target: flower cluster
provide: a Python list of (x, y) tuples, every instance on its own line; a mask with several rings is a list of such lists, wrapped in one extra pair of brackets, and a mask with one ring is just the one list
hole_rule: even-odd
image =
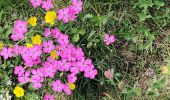
[(29, 0), (31, 4), (34, 8), (36, 8), (40, 6), (47, 11), (55, 7), (54, 6), (52, 3), (52, 0)]
[[(83, 2), (80, 0), (71, 0), (71, 5), (68, 6), (68, 7), (60, 9), (57, 11), (57, 15), (58, 15), (57, 19), (63, 21), (64, 23), (68, 23), (70, 21), (74, 21), (76, 19), (76, 15), (80, 13), (82, 10)], [(40, 6), (47, 11), (48, 11), (53, 8), (54, 8), (54, 5), (52, 4), (52, 0), (30, 0), (31, 5), (35, 8), (39, 7)], [(56, 19), (56, 14), (53, 12), (54, 13), (48, 12), (47, 13), (45, 19), (47, 23), (49, 23), (53, 25), (54, 23), (53, 24), (55, 17)], [(51, 16), (54, 16), (52, 19)], [(49, 14), (50, 13), (52, 14)]]
[(55, 97), (54, 96), (50, 94), (46, 94), (43, 99), (44, 100), (55, 100)]
[[(54, 82), (51, 82), (51, 87), (53, 91), (58, 93), (65, 92), (69, 96), (76, 87), (75, 83), (78, 78), (78, 74), (84, 74), (84, 77), (91, 79), (94, 79), (97, 74), (98, 73), (93, 64), (91, 59), (86, 57), (81, 47), (76, 47), (69, 41), (69, 37), (66, 33), (62, 33), (57, 27), (53, 28), (45, 28), (42, 36), (37, 34), (26, 40), (30, 40), (32, 42), (26, 42), (25, 45), (20, 45), (16, 43), (15, 45), (10, 47), (6, 46), (1, 46), (0, 55), (6, 60), (12, 57), (17, 57), (22, 61), (17, 64), (14, 69), (14, 73), (17, 77), (19, 83), (23, 85), (27, 83), (30, 83), (34, 89), (42, 88), (47, 78), (49, 78)], [(83, 4), (81, 0), (72, 0), (72, 4), (66, 8), (58, 10), (58, 19), (66, 23), (70, 21), (75, 20), (77, 14), (81, 12)], [(16, 20), (14, 23), (13, 34), (12, 32), (11, 38), (15, 41), (23, 40), (25, 34), (28, 31), (27, 26), (27, 22), (32, 26), (37, 26), (37, 18), (32, 16), (28, 21)], [(53, 8), (52, 0), (29, 0), (32, 5), (35, 8), (40, 6), (46, 10), (47, 10), (45, 18), (45, 22), (50, 24), (54, 24), (55, 20), (57, 17), (55, 11), (47, 11)], [(23, 89), (17, 88), (13, 90), (17, 97), (23, 97), (24, 93)], [(49, 99), (53, 100), (54, 98), (52, 95), (48, 94), (44, 96), (44, 100)], [(63, 78), (57, 76), (59, 75)], [(46, 38), (44, 39), (41, 38)]]
[(11, 40), (12, 38), (15, 42), (16, 41), (24, 39), (24, 35), (27, 31), (27, 22), (26, 21), (18, 20), (14, 22), (13, 34), (11, 36)]
[[(25, 64), (16, 66), (14, 70), (14, 74), (18, 76), (18, 81), (22, 84), (29, 83), (27, 82), (31, 83), (33, 88), (38, 89), (42, 87), (45, 80), (45, 78), (50, 78), (54, 79), (56, 74), (62, 73), (66, 73), (66, 78), (67, 78), (65, 82), (63, 82), (59, 79), (57, 79), (51, 84), (53, 92), (54, 91), (60, 93), (60, 92), (64, 92), (68, 95), (70, 95), (75, 86), (74, 84), (78, 78), (77, 77), (78, 73), (83, 73), (86, 78), (94, 79), (97, 74), (97, 70), (95, 69), (91, 59), (85, 57), (85, 55), (81, 47), (75, 47), (69, 40), (69, 36), (60, 32), (58, 28), (54, 28), (52, 29), (46, 28), (43, 35), (45, 37), (50, 37), (50, 39), (42, 42), (41, 40), (41, 36), (40, 35), (36, 35), (31, 38), (32, 42), (33, 43), (27, 44), (25, 45), (27, 46), (20, 46), (17, 44), (12, 47), (3, 47), (3, 48), (0, 53), (3, 58), (7, 59), (11, 57), (21, 56), (22, 59), (24, 63)], [(45, 61), (42, 61), (42, 55), (48, 55), (48, 56)], [(23, 30), (22, 29), (22, 28), (18, 30), (19, 31)]]
[(69, 6), (65, 8), (61, 9), (58, 10), (58, 20), (60, 20), (64, 22), (65, 23), (69, 22), (70, 21), (74, 21), (76, 17), (76, 14), (79, 14), (82, 10), (82, 6), (83, 4), (81, 0), (71, 0), (72, 2), (73, 3)]

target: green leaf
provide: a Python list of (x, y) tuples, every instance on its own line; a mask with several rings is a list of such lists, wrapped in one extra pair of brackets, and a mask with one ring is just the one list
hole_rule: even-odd
[(138, 0), (139, 4), (140, 9), (141, 8), (144, 8), (144, 10), (147, 10), (148, 7), (152, 7), (154, 4), (153, 5), (152, 0)]
[(70, 32), (71, 30), (71, 33), (77, 33), (78, 29), (76, 28), (71, 28)]
[(155, 0), (155, 4), (157, 7), (157, 9), (161, 9), (159, 8), (162, 7), (166, 4), (162, 1), (160, 0)]
[(159, 82), (163, 87), (166, 83), (166, 78), (164, 78), (166, 77), (162, 78)]
[(158, 89), (162, 87), (161, 86), (158, 82), (154, 82), (156, 83), (153, 83), (152, 87), (153, 85), (153, 87)]
[(74, 34), (73, 39), (74, 42), (78, 42), (79, 38), (79, 34)]
[(91, 18), (94, 16), (91, 14), (86, 14), (82, 20), (84, 22), (86, 19)]
[(92, 30), (87, 39), (89, 40), (96, 32), (97, 31)]
[(2, 19), (3, 10), (1, 10), (0, 15), (0, 23)]
[(92, 42), (90, 42), (87, 44), (87, 48), (90, 48), (92, 46)]
[(108, 18), (114, 15), (112, 14), (115, 12), (112, 11), (110, 12), (105, 16)]
[(94, 42), (96, 42), (96, 43), (101, 41), (99, 40), (101, 39), (95, 39)]
[(77, 32), (81, 35), (84, 35), (85, 33), (85, 29), (81, 29)]
[(113, 16), (113, 11), (109, 12), (106, 16), (102, 16), (98, 17), (100, 18), (100, 23), (102, 20), (102, 24), (105, 25), (106, 25), (107, 22), (110, 17)]
[(154, 96), (155, 94), (155, 92), (153, 91), (148, 91), (147, 94), (149, 96)]
[(152, 45), (152, 41), (147, 41), (149, 42), (145, 43), (143, 49), (149, 49)]
[(140, 12), (138, 15), (140, 21), (144, 21), (148, 18), (151, 18), (151, 15), (147, 15), (143, 10), (141, 14)]

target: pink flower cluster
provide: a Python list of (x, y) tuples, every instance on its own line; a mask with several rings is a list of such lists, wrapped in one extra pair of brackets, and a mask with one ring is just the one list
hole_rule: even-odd
[[(44, 32), (43, 36), (47, 37), (51, 37), (57, 41), (52, 42), (54, 41), (51, 40), (43, 41), (42, 45), (34, 45), (33, 47), (29, 48), (25, 46), (20, 46), (16, 44), (13, 48), (8, 47), (4, 47), (0, 53), (1, 57), (2, 55), (4, 59), (7, 59), (11, 57), (21, 56), (23, 60), (24, 64), (22, 66), (20, 65), (16, 66), (14, 70), (14, 74), (18, 76), (18, 81), (22, 84), (28, 83), (29, 82), (32, 84), (33, 88), (38, 89), (42, 87), (45, 80), (45, 78), (55, 78), (55, 75), (61, 73), (65, 72), (67, 75), (67, 82), (65, 83), (60, 81), (60, 79), (57, 79), (51, 84), (53, 91), (60, 93), (60, 92), (64, 92), (68, 95), (70, 95), (72, 91), (70, 89), (68, 85), (68, 83), (75, 83), (78, 78), (77, 79), (77, 74), (82, 73), (83, 73), (86, 78), (94, 79), (97, 74), (97, 70), (95, 69), (91, 59), (85, 57), (84, 53), (81, 47), (75, 47), (69, 40), (69, 36), (66, 34), (61, 33), (57, 28), (52, 29), (46, 28)], [(58, 51), (55, 53), (61, 58), (57, 60), (49, 56), (46, 59), (46, 61), (42, 61), (42, 55), (46, 54), (49, 55), (49, 53), (54, 50)], [(55, 46), (54, 42), (57, 42), (58, 44), (59, 45)], [(22, 30), (17, 30), (20, 31)]]
[(36, 8), (40, 6), (47, 11), (53, 8), (54, 8), (54, 6), (52, 2), (52, 0), (29, 0), (31, 4), (34, 8)]
[(113, 35), (105, 34), (104, 37), (104, 41), (106, 45), (109, 45), (115, 42), (116, 40), (115, 36)]
[[(86, 58), (84, 53), (81, 47), (76, 47), (69, 41), (69, 37), (67, 34), (63, 34), (58, 28), (49, 29), (51, 28), (46, 28), (43, 34), (44, 37), (48, 37), (46, 41), (43, 41), (41, 45), (34, 45), (31, 47), (23, 46), (16, 44), (12, 47), (3, 47), (1, 51), (0, 52), (0, 56), (1, 56), (6, 60), (10, 59), (8, 58), (19, 56), (20, 60), (21, 60), (20, 65), (15, 66), (14, 70), (14, 74), (16, 75), (19, 82), (19, 83), (23, 84), (30, 83), (34, 89), (37, 89), (42, 88), (44, 80), (45, 82), (48, 77), (54, 81), (51, 84), (52, 90), (59, 93), (64, 92), (68, 95), (69, 95), (73, 92), (72, 91), (69, 86), (70, 83), (75, 83), (78, 79), (77, 75), (83, 73), (85, 78), (94, 79), (97, 74), (98, 73), (93, 64), (91, 59), (90, 58)], [(65, 23), (75, 20), (77, 14), (81, 12), (82, 10), (82, 6), (83, 4), (81, 0), (72, 0), (72, 4), (66, 8), (65, 8), (58, 10), (58, 19), (61, 20)], [(24, 34), (27, 33), (27, 21), (17, 20), (14, 23), (13, 33), (10, 38), (16, 41), (24, 39)], [(40, 6), (46, 10), (49, 10), (53, 8), (52, 0), (29, 0), (32, 5), (35, 8)], [(61, 82), (60, 78), (56, 78), (57, 74), (61, 75), (62, 72), (66, 76), (66, 80)], [(47, 99), (53, 100), (54, 98), (51, 94), (44, 96), (44, 100), (49, 100)], [(56, 58), (52, 56), (57, 56)]]
[(54, 95), (48, 94), (46, 94), (43, 99), (44, 100), (55, 100), (55, 99)]
[(70, 21), (74, 21), (76, 17), (76, 14), (78, 14), (82, 11), (82, 7), (83, 3), (81, 0), (71, 0), (72, 2), (73, 3), (69, 6), (65, 8), (61, 9), (58, 10), (58, 20), (60, 20), (64, 22), (65, 23), (69, 22)]
[(13, 34), (11, 36), (11, 40), (12, 38), (15, 42), (16, 41), (24, 39), (24, 35), (27, 31), (27, 22), (26, 21), (18, 20), (14, 22)]
[[(60, 8), (57, 12), (58, 14), (58, 18), (56, 19), (63, 21), (64, 23), (68, 23), (70, 21), (74, 21), (76, 19), (76, 15), (80, 13), (82, 10), (83, 2), (80, 0), (71, 0), (71, 5), (68, 6), (68, 7), (61, 9)], [(47, 11), (55, 7), (54, 6), (52, 3), (52, 0), (30, 0), (31, 5), (35, 8), (41, 6), (42, 4), (42, 8), (46, 10)]]

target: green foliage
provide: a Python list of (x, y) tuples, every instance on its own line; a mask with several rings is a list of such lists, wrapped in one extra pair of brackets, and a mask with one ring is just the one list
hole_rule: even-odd
[(159, 96), (160, 94), (160, 90), (164, 88), (165, 88), (165, 87), (167, 84), (167, 78), (165, 77), (160, 78), (162, 79), (157, 80), (155, 75), (152, 85), (148, 88), (147, 93), (147, 95), (153, 97), (151, 98), (155, 98)]

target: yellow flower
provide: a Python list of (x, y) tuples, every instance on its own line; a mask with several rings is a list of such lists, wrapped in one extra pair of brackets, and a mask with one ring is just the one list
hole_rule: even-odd
[(37, 24), (37, 18), (35, 17), (30, 17), (28, 21), (28, 23), (32, 26), (36, 26)]
[(32, 48), (33, 46), (34, 45), (30, 43), (26, 43), (26, 47), (28, 48)]
[(55, 58), (53, 59), (58, 59), (58, 54), (57, 56), (56, 50), (54, 50), (50, 53), (50, 57)]
[(32, 37), (32, 43), (35, 45), (36, 44), (40, 45), (41, 43), (41, 36), (40, 35), (36, 35)]
[(56, 17), (57, 19), (56, 12), (52, 11), (47, 11), (45, 17), (45, 22), (48, 23), (52, 25), (54, 24)]
[(74, 90), (76, 88), (75, 84), (71, 83), (68, 83), (70, 90)]
[(13, 94), (14, 93), (16, 97), (20, 97), (24, 96), (24, 89), (18, 86), (14, 88), (16, 89), (13, 90)]
[(161, 68), (162, 74), (168, 74), (169, 71), (168, 66), (164, 66)]
[(4, 47), (4, 43), (2, 42), (0, 42), (0, 50)]

